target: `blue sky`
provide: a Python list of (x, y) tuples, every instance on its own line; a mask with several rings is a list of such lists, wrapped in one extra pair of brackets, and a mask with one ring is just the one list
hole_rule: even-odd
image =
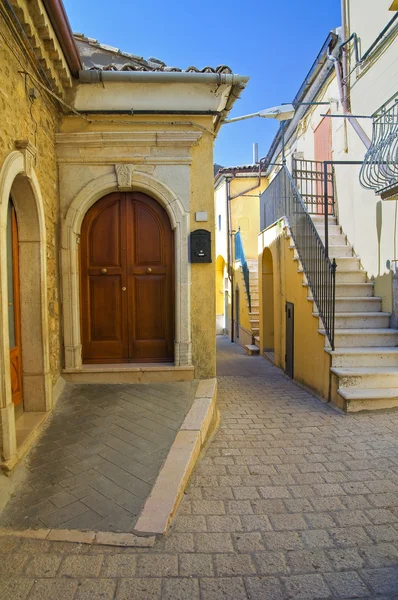
[[(145, 57), (154, 56), (173, 66), (184, 68), (193, 65), (200, 67), (225, 64), (231, 67), (234, 73), (250, 76), (250, 80), (240, 100), (235, 103), (231, 116), (247, 114), (292, 100), (330, 30), (340, 25), (340, 0), (285, 0), (281, 1), (267, 0), (248, 5), (241, 1), (233, 0), (223, 3), (202, 0), (198, 2), (153, 0), (149, 1), (107, 0), (63, 0), (73, 29), (123, 50)], [(277, 123), (272, 120), (253, 119), (243, 122), (223, 126), (215, 143), (215, 161), (224, 165), (244, 164), (252, 162), (252, 142), (258, 142), (260, 157), (266, 154), (277, 128)]]

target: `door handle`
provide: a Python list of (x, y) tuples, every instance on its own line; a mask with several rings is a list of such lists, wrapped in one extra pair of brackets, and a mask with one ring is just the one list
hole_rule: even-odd
[(106, 274), (107, 273), (107, 269), (106, 268), (102, 268), (101, 270), (101, 274)]
[(152, 270), (151, 268), (147, 268), (146, 272), (149, 274), (153, 271)]
[(126, 291), (127, 288), (126, 287), (122, 287), (122, 290), (123, 292)]

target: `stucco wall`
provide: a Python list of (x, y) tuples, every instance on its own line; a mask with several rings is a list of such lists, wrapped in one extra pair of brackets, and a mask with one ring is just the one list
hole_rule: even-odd
[[(116, 186), (115, 164), (130, 165), (132, 176), (132, 189), (136, 189), (136, 180), (145, 178), (162, 186), (168, 192), (169, 202), (176, 202), (180, 205), (181, 217), (189, 223), (181, 241), (181, 261), (187, 266), (189, 229), (206, 229), (211, 232), (212, 246), (212, 262), (207, 264), (195, 264), (189, 265), (183, 278), (178, 281), (181, 302), (179, 310), (189, 312), (191, 319), (192, 357), (196, 378), (212, 377), (215, 373), (215, 286), (216, 266), (215, 243), (215, 223), (213, 193), (213, 136), (202, 128), (212, 129), (211, 117), (198, 117), (199, 128), (185, 124), (175, 124), (176, 119), (172, 117), (157, 117), (141, 119), (114, 115), (110, 118), (99, 116), (90, 122), (74, 117), (63, 118), (57, 139), (60, 185), (60, 202), (64, 226), (72, 204), (81, 195), (98, 181), (114, 180)], [(195, 212), (207, 212), (208, 222), (195, 222)], [(181, 270), (177, 268), (176, 274), (177, 279)]]
[(60, 372), (59, 288), (57, 275), (58, 239), (57, 221), (58, 217), (57, 192), (57, 172), (54, 145), (54, 138), (58, 108), (39, 90), (39, 98), (31, 102), (26, 91), (33, 86), (32, 82), (19, 73), (26, 65), (26, 59), (1, 18), (0, 31), (8, 41), (8, 47), (1, 38), (0, 49), (0, 104), (1, 124), (0, 147), (0, 167), (8, 155), (15, 149), (15, 140), (27, 140), (37, 148), (36, 162), (34, 166), (42, 195), (47, 235), (47, 284), (50, 361), (51, 374), (53, 383), (57, 382)]
[[(211, 231), (212, 247), (212, 263), (204, 264), (192, 264), (191, 269), (192, 286), (191, 293), (192, 356), (196, 376), (202, 378), (214, 377), (216, 373), (216, 322), (214, 317), (216, 313), (216, 291), (215, 278), (216, 274), (215, 231), (214, 197), (213, 182), (213, 137), (204, 131), (198, 146), (192, 147), (192, 164), (190, 169), (191, 229), (203, 228)], [(195, 223), (195, 215), (196, 211), (207, 211), (209, 220), (205, 223)], [(210, 119), (204, 120), (204, 125), (210, 127)]]
[[(285, 370), (286, 326), (285, 303), (290, 302), (294, 304), (294, 379), (304, 384), (326, 399), (328, 398), (329, 390), (330, 356), (324, 351), (325, 337), (318, 333), (318, 319), (312, 316), (313, 304), (307, 300), (308, 288), (302, 285), (302, 274), (297, 271), (298, 263), (293, 260), (293, 250), (289, 248), (290, 241), (286, 234), (287, 230), (279, 223), (261, 233), (258, 238), (259, 264), (259, 288), (262, 289), (263, 280), (262, 265), (262, 254), (265, 247), (271, 251), (273, 264), (273, 296), (274, 346), (275, 364)], [(263, 323), (265, 314), (269, 319), (269, 308), (264, 305), (264, 295), (260, 293), (260, 349), (266, 348)]]
[[(241, 235), (246, 258), (256, 258), (257, 254), (257, 242), (256, 237), (260, 229), (260, 214), (258, 193), (265, 189), (265, 178), (262, 178), (260, 187), (248, 192), (246, 196), (245, 195), (239, 196), (231, 201), (231, 211), (232, 229), (236, 231), (240, 228)], [(258, 183), (258, 177), (239, 177), (231, 180), (230, 193), (231, 197), (244, 192)]]

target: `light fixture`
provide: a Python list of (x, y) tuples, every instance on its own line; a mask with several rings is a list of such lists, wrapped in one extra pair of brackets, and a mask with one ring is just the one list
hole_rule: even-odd
[(276, 119), (279, 121), (284, 121), (292, 119), (295, 113), (295, 109), (292, 104), (284, 104), (281, 105), (262, 110), (258, 112), (229, 119), (222, 121), (226, 124), (243, 120), (255, 117)]

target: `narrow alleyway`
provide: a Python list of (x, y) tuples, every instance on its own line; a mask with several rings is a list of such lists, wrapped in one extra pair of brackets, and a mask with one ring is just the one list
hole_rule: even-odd
[(219, 337), (219, 403), (221, 411), (221, 425), (196, 469), (171, 531), (151, 549), (128, 549), (39, 541), (2, 537), (0, 541), (0, 599), (27, 600), (154, 600), (158, 599), (179, 600), (287, 600), (336, 598), (398, 598), (398, 412), (363, 415), (343, 415), (313, 397), (260, 357), (247, 357), (242, 349)]

